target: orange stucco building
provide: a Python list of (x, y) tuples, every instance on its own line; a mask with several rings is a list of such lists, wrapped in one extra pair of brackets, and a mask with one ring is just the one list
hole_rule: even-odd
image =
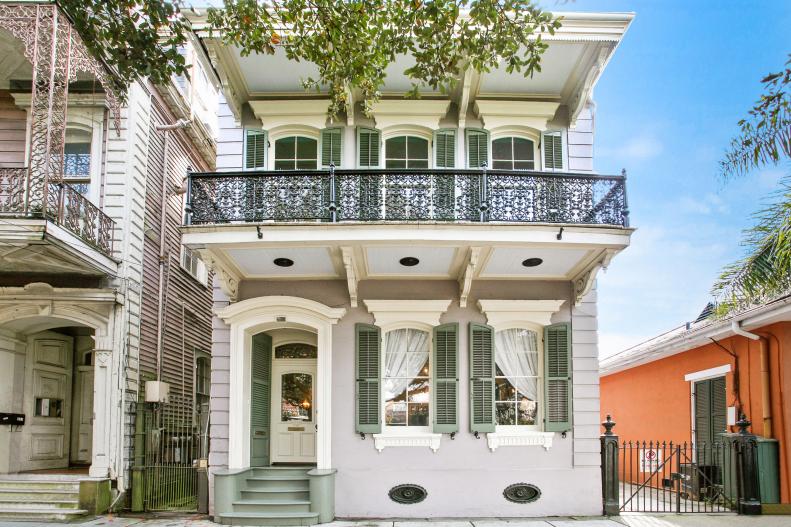
[[(742, 412), (752, 421), (751, 431), (758, 436), (776, 439), (778, 443), (780, 503), (791, 504), (791, 491), (789, 477), (791, 454), (788, 440), (791, 435), (791, 298), (784, 298), (724, 320), (704, 319), (682, 327), (601, 361), (601, 404), (602, 420), (609, 413), (616, 422), (615, 432), (622, 441), (666, 441), (694, 443), (702, 441), (706, 432), (709, 440), (721, 432), (737, 432), (735, 423)], [(713, 394), (712, 415), (696, 415), (695, 389)]]

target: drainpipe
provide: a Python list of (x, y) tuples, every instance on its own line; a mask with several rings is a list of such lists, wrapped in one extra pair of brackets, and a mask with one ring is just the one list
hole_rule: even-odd
[(167, 212), (167, 200), (170, 194), (167, 188), (168, 179), (167, 174), (169, 156), (170, 132), (187, 126), (191, 123), (187, 120), (180, 119), (176, 123), (168, 125), (158, 125), (154, 128), (158, 131), (164, 132), (162, 175), (161, 183), (162, 187), (162, 195), (160, 205), (159, 268), (158, 297), (157, 352), (157, 380), (161, 381), (162, 350), (164, 342), (164, 330), (163, 326), (164, 304), (164, 272), (166, 257), (165, 243), (166, 239), (166, 229), (165, 225)]
[(770, 371), (769, 344), (767, 339), (760, 335), (746, 331), (740, 325), (739, 321), (733, 320), (731, 324), (732, 331), (736, 334), (759, 342), (759, 350), (761, 373), (762, 414), (763, 421), (763, 436), (769, 438), (773, 438), (772, 427), (771, 392), (770, 387)]

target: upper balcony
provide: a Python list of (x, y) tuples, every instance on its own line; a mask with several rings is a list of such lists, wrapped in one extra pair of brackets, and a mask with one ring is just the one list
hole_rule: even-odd
[(570, 173), (474, 169), (337, 169), (330, 170), (193, 173), (189, 174), (187, 225), (308, 221), (329, 222), (433, 222), (518, 223), (629, 227), (625, 176), (606, 176), (583, 173)]

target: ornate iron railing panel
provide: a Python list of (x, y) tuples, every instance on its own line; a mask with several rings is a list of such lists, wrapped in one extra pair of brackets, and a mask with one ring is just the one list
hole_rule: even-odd
[(223, 173), (192, 173), (189, 177), (189, 186), (187, 223), (195, 225), (236, 222), (305, 221), (340, 222), (344, 221), (403, 222), (424, 221), (455, 222), (553, 223), (628, 226), (628, 210), (624, 176), (516, 171), (458, 170), (330, 170), (323, 171), (266, 171)]
[(108, 256), (112, 256), (112, 239), (114, 227), (114, 221), (68, 183), (63, 182), (49, 183), (42, 187), (28, 185), (29, 168), (0, 168), (0, 214), (17, 216), (44, 217), (71, 232), (102, 253)]

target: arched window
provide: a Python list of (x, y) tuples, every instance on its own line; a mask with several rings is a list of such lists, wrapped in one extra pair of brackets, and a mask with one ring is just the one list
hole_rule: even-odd
[(414, 136), (397, 136), (385, 140), (385, 168), (429, 168), (429, 141), (425, 138)]
[(495, 395), (496, 425), (501, 426), (524, 426), (535, 427), (539, 425), (539, 412), (541, 396), (540, 374), (541, 370), (538, 332), (523, 328), (513, 328), (495, 332), (495, 364), (496, 368)]
[(386, 426), (399, 427), (430, 427), (430, 364), (431, 336), (429, 332), (410, 328), (387, 331), (384, 340), (383, 395), (384, 403), (384, 422)]
[(528, 139), (517, 137), (503, 137), (492, 141), (492, 168), (496, 169), (515, 170), (530, 170), (535, 169), (535, 161), (534, 142)]
[(318, 141), (313, 138), (302, 136), (289, 136), (275, 140), (275, 155), (274, 166), (275, 170), (285, 170), (316, 169), (318, 157)]

